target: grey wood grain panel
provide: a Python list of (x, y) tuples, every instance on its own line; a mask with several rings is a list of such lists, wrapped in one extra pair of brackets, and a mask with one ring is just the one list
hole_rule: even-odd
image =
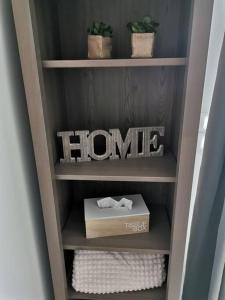
[(130, 127), (154, 126), (165, 126), (165, 138), (161, 138), (166, 150), (170, 149), (171, 145), (171, 121), (174, 97), (176, 96), (175, 83), (176, 68), (158, 67), (160, 68), (147, 68), (95, 69), (63, 70), (65, 83), (65, 103), (67, 114), (67, 126), (64, 130), (91, 130), (102, 129), (107, 130), (110, 128), (119, 128), (124, 136)]
[(150, 231), (146, 233), (118, 236), (106, 237), (102, 238), (86, 239), (85, 232), (84, 214), (83, 214), (82, 210), (78, 211), (77, 209), (72, 212), (70, 216), (68, 221), (65, 226), (62, 234), (63, 236), (63, 246), (65, 250), (73, 250), (77, 249), (90, 250), (100, 250), (123, 251), (137, 251), (150, 253), (154, 253), (169, 254), (170, 244), (170, 229), (167, 215), (164, 206), (156, 205), (150, 205)]
[(169, 191), (172, 185), (173, 187), (175, 183), (167, 183), (151, 182), (147, 183), (145, 182), (141, 182), (109, 181), (79, 181), (67, 181), (71, 186), (72, 184), (73, 193), (71, 198), (71, 202), (78, 207), (83, 207), (83, 199), (88, 198), (125, 195), (134, 194), (142, 194), (145, 202), (148, 206), (152, 204), (161, 204), (166, 205), (169, 200)]
[(66, 299), (67, 295), (67, 290), (61, 237), (60, 230), (59, 211), (57, 203), (57, 198), (56, 183), (54, 179), (54, 164), (49, 134), (47, 120), (47, 116), (46, 97), (44, 87), (42, 70), (40, 52), (37, 36), (37, 32), (34, 8), (32, 1), (22, 0), (21, 1), (13, 0), (12, 3), (18, 41), (21, 63), (26, 95), (31, 128), (40, 189), (47, 240), (52, 276), (54, 288), (55, 299)]
[[(107, 181), (82, 181), (76, 180), (74, 181), (66, 181), (70, 186), (73, 192), (70, 198), (70, 208), (74, 207), (81, 212), (83, 208), (83, 199), (88, 198), (99, 197), (114, 196), (134, 194), (142, 194), (143, 197), (146, 204), (149, 208), (154, 204), (159, 205), (164, 205), (168, 213), (170, 225), (171, 224), (170, 213), (169, 215), (170, 210), (169, 209), (174, 195), (170, 191), (174, 185), (174, 183), (144, 182)], [(64, 180), (59, 182), (65, 182)]]
[[(51, 146), (54, 164), (58, 158), (58, 142), (55, 138), (57, 130), (61, 130), (65, 127), (66, 121), (66, 110), (62, 110), (62, 103), (65, 97), (64, 94), (63, 77), (61, 73), (52, 71), (48, 72), (43, 69), (43, 79), (46, 98), (46, 107), (48, 123), (48, 127), (47, 130), (49, 131), (48, 140)], [(61, 49), (59, 36), (58, 11), (57, 12), (55, 1), (49, 1), (35, 0), (35, 10), (37, 22), (38, 38), (41, 58), (45, 58), (60, 57)], [(58, 203), (61, 227), (63, 226), (67, 217), (69, 206), (70, 190), (66, 184), (56, 182)]]
[(173, 216), (174, 207), (175, 203), (174, 199), (175, 197), (175, 188), (176, 184), (170, 184), (168, 187), (167, 193), (166, 204), (165, 203), (166, 207), (166, 208), (168, 215), (170, 223), (171, 224), (172, 224)]
[(180, 136), (177, 172), (178, 170), (178, 179), (176, 187), (174, 208), (173, 212), (172, 233), (172, 240), (168, 279), (168, 300), (178, 300), (182, 299), (182, 292), (186, 259), (186, 248), (189, 213), (194, 166), (199, 124), (203, 90), (207, 57), (213, 6), (214, 0), (196, 0), (192, 1), (193, 7), (192, 18), (190, 30), (189, 50), (188, 52), (189, 62), (185, 78), (184, 111), (182, 118), (182, 124)]
[(43, 60), (43, 67), (46, 68), (92, 68), (125, 67), (145, 67), (150, 66), (148, 67), (167, 66), (182, 66), (186, 65), (186, 58), (152, 58), (150, 59), (115, 59), (93, 60)]
[[(70, 185), (68, 181), (56, 181), (55, 184), (56, 184), (57, 198), (54, 199), (58, 202), (55, 204), (57, 204), (59, 212), (59, 217), (60, 225), (61, 229), (62, 229), (66, 222), (71, 208), (71, 199), (73, 195), (73, 189), (71, 185)], [(58, 233), (61, 234), (61, 231)]]
[[(63, 130), (65, 127), (67, 118), (66, 117), (66, 110), (62, 108), (62, 104), (64, 97), (64, 92), (62, 83), (63, 77), (58, 73), (53, 71), (47, 72), (43, 69), (43, 79), (46, 97), (46, 109), (47, 113), (46, 117), (48, 121), (47, 129), (49, 133), (48, 137), (48, 141), (51, 145), (52, 153), (51, 153), (54, 164), (58, 160), (59, 154), (59, 148), (58, 141), (55, 137), (58, 130)], [(71, 190), (68, 184), (64, 182), (60, 183), (56, 181), (57, 195), (57, 204), (59, 208), (60, 221), (61, 227), (63, 226), (67, 217), (70, 206), (69, 200), (71, 196)]]
[[(165, 205), (167, 211), (169, 212), (170, 204), (172, 203), (173, 195), (170, 191), (174, 185), (174, 183), (144, 182), (107, 181), (83, 181), (76, 180), (74, 181), (66, 181), (70, 186), (73, 192), (70, 198), (70, 208), (75, 207), (79, 210), (82, 210), (83, 206), (83, 199), (88, 198), (114, 196), (134, 194), (141, 194), (143, 197), (146, 204), (150, 209), (151, 204), (161, 205)], [(170, 225), (172, 221), (169, 219)], [(65, 182), (64, 180), (59, 182)], [(170, 214), (167, 215), (170, 217)]]
[(184, 73), (185, 75), (185, 70), (184, 68), (182, 69), (176, 70), (176, 76), (175, 74), (176, 80), (176, 93), (174, 99), (172, 112), (171, 125), (171, 133), (172, 131), (171, 140), (171, 150), (175, 157), (177, 157), (178, 156), (180, 131), (182, 122), (182, 117), (184, 110), (184, 88), (185, 80)]
[(57, 163), (55, 169), (55, 175), (56, 179), (61, 180), (92, 180), (115, 181), (128, 181), (151, 182), (176, 182), (176, 160), (169, 154), (162, 157), (147, 158), (135, 159), (113, 160), (96, 161), (80, 163)]
[(182, 0), (181, 2), (182, 4), (180, 8), (179, 27), (178, 47), (178, 54), (176, 55), (183, 56), (187, 56), (188, 48), (188, 41), (190, 30), (191, 23), (191, 19), (192, 7), (193, 1), (187, 0)]
[[(38, 31), (37, 33), (41, 59), (45, 58), (60, 57), (60, 44), (58, 22), (58, 11), (56, 10), (56, 6), (55, 1), (49, 1), (35, 0), (35, 9), (37, 29)], [(49, 137), (53, 151), (53, 158), (56, 162), (58, 154), (57, 145), (55, 137), (55, 134), (59, 128), (64, 128), (66, 121), (66, 111), (62, 109), (62, 102), (64, 98), (64, 91), (62, 74), (54, 71), (46, 72), (46, 70), (43, 70), (43, 78), (44, 86), (46, 97), (47, 114), (48, 122), (48, 129), (50, 133)]]
[(42, 59), (59, 59), (61, 56), (61, 52), (59, 24), (59, 13), (61, 13), (57, 10), (57, 6), (56, 4), (57, 0), (48, 0), (44, 1), (40, 0), (35, 0), (34, 3), (37, 22), (38, 35), (40, 51)]
[(92, 294), (79, 293), (75, 291), (71, 288), (69, 286), (69, 299), (78, 299), (103, 300), (165, 300), (166, 298), (166, 284), (164, 284), (161, 288), (151, 289), (153, 290), (148, 290), (133, 292), (128, 292), (113, 294), (96, 295)]
[(112, 25), (114, 31), (113, 38), (113, 58), (129, 58), (131, 53), (130, 40), (130, 34), (126, 26), (129, 21), (136, 20), (141, 18), (146, 15), (151, 15), (160, 22), (160, 25), (156, 39), (155, 52), (155, 57), (176, 57), (178, 46), (178, 39), (180, 32), (180, 28), (179, 24), (180, 18), (180, 8), (183, 2), (179, 0), (160, 0), (156, 1), (148, 0), (116, 0), (112, 1), (98, 0), (93, 1), (91, 0), (66, 0), (68, 1), (60, 0), (58, 7), (59, 11), (60, 29), (62, 49), (62, 59), (82, 59), (87, 57), (87, 28), (93, 21), (98, 20)]
[(51, 147), (53, 152), (53, 159), (55, 163), (58, 158), (58, 142), (55, 137), (57, 131), (63, 129), (65, 126), (67, 121), (66, 110), (62, 110), (62, 103), (64, 99), (64, 94), (63, 85), (61, 85), (63, 79), (60, 73), (55, 72), (51, 69), (50, 72), (43, 70), (43, 79), (46, 97), (46, 105), (48, 114), (47, 119), (48, 117), (48, 129), (50, 134), (49, 137), (49, 142), (51, 143)]

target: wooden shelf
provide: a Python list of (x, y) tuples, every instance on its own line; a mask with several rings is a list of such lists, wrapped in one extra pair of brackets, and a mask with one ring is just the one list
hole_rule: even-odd
[[(213, 3), (206, 1), (139, 1), (135, 0), (123, 1), (97, 1), (93, 4), (91, 0), (62, 1), (12, 0), (12, 4), (28, 110), (43, 211), (53, 287), (55, 300), (81, 299), (112, 300), (177, 300), (181, 297), (186, 254), (186, 244), (196, 147), (207, 58)], [(78, 293), (66, 286), (67, 278), (65, 270), (70, 271), (74, 249), (84, 249), (132, 251), (170, 255), (167, 274), (170, 280), (162, 288), (145, 291), (107, 295), (91, 295)], [(56, 130), (67, 130), (70, 124), (74, 128), (85, 128), (91, 130), (98, 128), (118, 128), (125, 133), (128, 127), (152, 125), (166, 125), (165, 146), (173, 145), (173, 152), (177, 159), (170, 155), (158, 158), (110, 161), (94, 161), (90, 163), (57, 164), (52, 168), (52, 161), (59, 156), (62, 150), (56, 142)], [(168, 220), (165, 207), (151, 207), (150, 232), (141, 234), (93, 239), (86, 240), (83, 213), (79, 206), (87, 189), (94, 196), (115, 190), (115, 194), (122, 194), (123, 189), (128, 193), (143, 191), (147, 204), (156, 198), (157, 202), (170, 206)], [(159, 57), (147, 59), (134, 59), (128, 58), (130, 54), (130, 34), (124, 26), (124, 20), (135, 20), (150, 10), (160, 23), (154, 51)], [(97, 60), (79, 59), (87, 50), (87, 27), (91, 20), (103, 20), (110, 20), (110, 25), (117, 31), (113, 39), (114, 53), (129, 59), (115, 59)], [(55, 187), (55, 180), (82, 180), (86, 182), (58, 182)], [(74, 212), (67, 209), (75, 204)], [(65, 224), (63, 230), (58, 224)]]
[(162, 157), (142, 158), (136, 159), (114, 160), (94, 161), (90, 162), (78, 163), (65, 163), (63, 164), (57, 163), (55, 167), (55, 173), (56, 179), (61, 180), (88, 180), (111, 181), (124, 181), (147, 182), (176, 182), (176, 161), (170, 153)]
[(71, 288), (68, 289), (69, 299), (75, 299), (106, 300), (156, 300), (165, 300), (166, 298), (166, 284), (165, 284), (160, 288), (158, 288), (141, 291), (132, 292), (128, 292), (112, 294), (97, 295), (93, 294), (80, 293), (75, 291)]
[(185, 66), (188, 59), (184, 58), (150, 58), (148, 59), (113, 59), (91, 60), (87, 60), (89, 59), (81, 60), (44, 60), (43, 63), (43, 67), (46, 68), (99, 68), (122, 67), (145, 67), (150, 66), (148, 67), (171, 66)]
[(138, 251), (152, 253), (169, 254), (170, 250), (170, 228), (168, 218), (164, 206), (158, 205), (152, 205), (150, 208), (150, 232), (146, 233), (128, 235), (107, 237), (102, 238), (86, 239), (85, 232), (85, 226), (83, 213), (77, 212), (77, 210), (73, 210), (62, 232), (63, 246), (64, 250), (73, 250), (77, 249), (90, 250), (100, 250), (123, 251)]

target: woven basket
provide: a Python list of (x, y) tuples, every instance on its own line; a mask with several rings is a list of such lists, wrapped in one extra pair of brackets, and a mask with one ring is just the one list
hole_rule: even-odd
[(73, 267), (72, 286), (76, 291), (85, 293), (102, 294), (142, 290), (159, 287), (162, 285), (166, 278), (165, 265), (165, 259), (164, 255), (157, 254), (155, 255), (125, 252), (96, 251), (76, 250), (74, 258)]

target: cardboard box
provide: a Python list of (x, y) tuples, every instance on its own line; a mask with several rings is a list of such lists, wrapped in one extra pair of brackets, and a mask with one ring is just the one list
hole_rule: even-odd
[(131, 210), (125, 207), (115, 208), (99, 208), (97, 202), (100, 198), (92, 198), (84, 200), (85, 221), (86, 231), (86, 238), (92, 238), (110, 236), (121, 235), (134, 234), (141, 233), (149, 231), (149, 219), (150, 213), (142, 197), (139, 193), (135, 195), (129, 195), (113, 197), (112, 198), (118, 201), (122, 199), (122, 198), (126, 198), (133, 201), (133, 206)]

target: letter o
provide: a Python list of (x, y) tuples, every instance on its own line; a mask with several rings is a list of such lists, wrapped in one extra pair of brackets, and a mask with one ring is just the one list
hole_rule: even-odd
[[(103, 130), (94, 130), (88, 137), (88, 152), (92, 159), (97, 160), (103, 160), (109, 157), (111, 153), (111, 146), (110, 148), (111, 142), (111, 135), (107, 132)], [(105, 137), (105, 144), (106, 150), (104, 154), (101, 154), (99, 155), (95, 153), (95, 149), (94, 140), (97, 135), (101, 135)]]

